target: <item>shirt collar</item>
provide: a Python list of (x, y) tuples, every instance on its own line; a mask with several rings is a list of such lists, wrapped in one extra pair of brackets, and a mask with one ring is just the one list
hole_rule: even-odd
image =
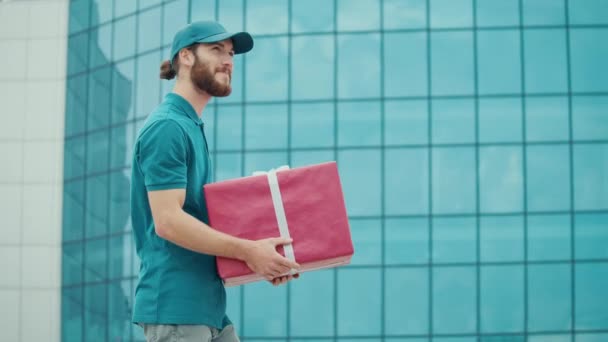
[(181, 96), (175, 93), (171, 92), (165, 96), (165, 100), (169, 102), (179, 108), (183, 114), (185, 114), (191, 119), (198, 125), (202, 125), (203, 123), (201, 119), (197, 114), (191, 104), (185, 99)]

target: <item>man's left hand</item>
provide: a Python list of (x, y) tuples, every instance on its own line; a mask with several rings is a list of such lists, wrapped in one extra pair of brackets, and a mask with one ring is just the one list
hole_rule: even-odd
[(292, 275), (288, 275), (275, 278), (271, 281), (270, 281), (274, 286), (278, 286), (284, 284), (293, 279), (295, 279), (299, 278), (299, 274), (296, 274)]

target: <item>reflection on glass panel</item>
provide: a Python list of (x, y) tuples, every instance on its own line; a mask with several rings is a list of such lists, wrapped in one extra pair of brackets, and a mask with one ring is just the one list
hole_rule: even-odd
[(573, 153), (574, 179), (574, 198), (576, 210), (600, 210), (608, 208), (608, 144), (597, 144), (591, 145), (575, 144)]
[(128, 14), (130, 14), (136, 11), (137, 2), (135, 1), (115, 1), (114, 4), (115, 8), (114, 9), (114, 18), (124, 16)]
[(288, 20), (289, 16), (288, 7), (289, 0), (256, 0), (254, 3), (253, 1), (245, 2), (247, 5), (246, 11), (247, 15), (246, 22), (247, 25), (246, 30), (254, 35), (265, 34), (283, 34), (288, 32)]
[(293, 33), (312, 32), (324, 32), (333, 31), (334, 27), (334, 8), (333, 4), (325, 0), (291, 0), (291, 14), (292, 18), (291, 29)]
[(608, 60), (608, 44), (598, 44), (598, 42), (603, 41), (608, 34), (608, 28), (600, 28), (588, 29), (579, 28), (571, 30), (570, 37), (570, 43), (572, 79), (572, 90), (578, 92), (604, 92), (608, 91), (608, 82), (605, 81), (608, 79), (608, 64), (604, 61)]
[(97, 24), (104, 23), (111, 20), (113, 16), (113, 0), (93, 0), (93, 3), (91, 7), (91, 24), (92, 26)]
[(62, 201), (63, 217), (63, 241), (77, 240), (82, 239), (84, 231), (84, 182), (81, 180), (75, 181), (65, 182), (63, 188), (63, 196)]
[(292, 42), (291, 84), (292, 98), (297, 99), (325, 99), (334, 97), (334, 40), (333, 36), (320, 35), (322, 36), (311, 36), (293, 37)]
[(383, 28), (386, 29), (426, 28), (426, 0), (383, 0)]
[(131, 333), (131, 325), (132, 327), (130, 309), (128, 304), (130, 293), (130, 281), (116, 281), (108, 284), (109, 290), (109, 301), (108, 305), (109, 319), (108, 333), (109, 341), (129, 341)]
[(86, 238), (102, 235), (107, 233), (108, 215), (108, 175), (102, 175), (86, 178), (86, 195), (85, 214)]
[[(244, 293), (243, 297), (244, 303), (244, 324), (247, 330), (247, 335), (252, 336), (275, 337), (287, 335), (286, 326), (287, 304), (286, 306), (287, 295), (286, 286), (275, 287), (267, 281), (261, 281), (244, 286)], [(273, 305), (268, 305), (269, 300)]]
[[(439, 338), (433, 337), (432, 341), (435, 342), (478, 342), (478, 341), (477, 337), (437, 337)], [(483, 336), (482, 339), (483, 341)]]
[(66, 110), (65, 135), (69, 136), (81, 133), (85, 130), (85, 122), (87, 106), (87, 88), (86, 84), (88, 76), (86, 73), (75, 77), (69, 78), (68, 77), (66, 91)]
[(87, 69), (88, 63), (88, 32), (83, 32), (83, 33), (76, 35), (68, 37), (67, 66), (67, 71), (68, 75), (72, 75), (76, 73), (79, 73)]
[(339, 335), (375, 335), (380, 334), (381, 328), (381, 297), (377, 295), (366, 295), (362, 296), (362, 294), (377, 294), (381, 292), (381, 273), (380, 269), (339, 269), (337, 281), (338, 281), (337, 326)]
[(87, 174), (100, 172), (108, 169), (109, 145), (109, 129), (103, 129), (103, 130), (88, 134), (86, 137), (86, 150)]
[[(223, 0), (217, 2), (219, 6), (219, 21), (229, 32), (234, 31), (239, 31), (244, 30), (243, 23), (243, 0)], [(257, 39), (256, 41), (256, 50), (257, 48)]]
[(116, 126), (110, 129), (110, 147), (111, 151), (110, 164), (111, 169), (121, 168), (126, 166), (130, 166), (131, 162), (134, 139), (134, 124), (130, 123), (124, 125)]
[(522, 261), (524, 257), (524, 237), (523, 216), (489, 216), (480, 218), (480, 259), (485, 262)]
[(225, 289), (226, 291), (226, 314), (232, 322), (235, 329), (238, 335), (241, 335), (242, 328), (241, 315), (241, 305), (242, 299), (241, 292), (241, 287), (229, 287)]
[(385, 305), (385, 333), (391, 335), (424, 334), (428, 333), (429, 323), (429, 299), (428, 268), (391, 268), (386, 270), (384, 283), (386, 300)]
[(385, 183), (384, 193), (386, 214), (390, 215), (411, 214), (426, 214), (429, 210), (429, 189), (428, 150), (420, 148), (410, 149), (388, 149), (385, 153), (385, 163), (384, 167), (385, 177)]
[(439, 214), (460, 213), (471, 213), (476, 211), (476, 191), (477, 185), (475, 177), (475, 152), (473, 148), (465, 148), (457, 147), (455, 148), (434, 148), (432, 152), (432, 196), (433, 206), (432, 211)]
[(430, 23), (432, 28), (440, 28), (471, 27), (473, 23), (473, 17), (472, 0), (432, 0), (430, 3)]
[(333, 150), (321, 150), (319, 151), (295, 151), (291, 152), (291, 159), (290, 164), (291, 168), (296, 167), (304, 166), (333, 161), (335, 161), (334, 152)]
[(136, 30), (136, 20), (135, 16), (131, 16), (114, 22), (113, 57), (113, 61), (124, 59), (124, 58), (133, 56), (135, 52)]
[(384, 131), (384, 145), (428, 144), (428, 101), (424, 100), (385, 100)]
[(80, 287), (75, 287), (65, 288), (65, 287), (61, 289), (61, 333), (62, 341), (67, 342), (78, 342), (82, 341), (83, 319), (84, 314), (83, 309), (83, 289)]
[(523, 22), (525, 26), (542, 25), (564, 25), (566, 17), (564, 7), (565, 9), (565, 2), (552, 0), (525, 0), (523, 3)]
[(380, 150), (346, 150), (338, 152), (338, 164), (347, 210), (349, 215), (378, 215), (381, 211), (380, 157)]
[(568, 97), (526, 97), (526, 139), (529, 141), (567, 141), (569, 138)]
[(102, 127), (106, 127), (110, 124), (111, 110), (110, 106), (111, 92), (111, 74), (112, 70), (111, 67), (104, 67), (90, 74), (89, 73), (88, 88), (88, 111), (87, 130), (94, 130)]
[(381, 142), (381, 113), (380, 101), (367, 101), (365, 102), (342, 102), (338, 103), (338, 146), (379, 146)]
[(323, 147), (333, 147), (334, 143), (334, 103), (304, 103), (302, 104), (292, 104), (292, 111), (290, 132), (291, 138), (291, 147), (296, 148)]
[(479, 175), (480, 197), (480, 207), (482, 212), (504, 212), (521, 211), (523, 208), (523, 183), (522, 152), (521, 147), (501, 146), (493, 147), (481, 147), (479, 153)]
[(82, 242), (76, 242), (74, 243), (64, 243), (61, 248), (62, 252), (62, 285), (66, 286), (83, 283), (83, 251)]
[(570, 259), (570, 215), (563, 215), (529, 215), (527, 225), (527, 234), (528, 260), (533, 261), (564, 260)]
[(108, 315), (107, 306), (108, 308), (107, 288), (107, 284), (97, 284), (93, 285), (86, 285), (84, 288), (84, 324), (85, 328), (84, 331), (85, 341), (98, 342), (103, 342), (107, 341), (106, 333), (108, 324), (107, 319)]
[(525, 305), (524, 300), (524, 277), (523, 266), (482, 266), (480, 272), (480, 315), (481, 332), (486, 333), (513, 332), (518, 332), (523, 330)]
[(377, 34), (363, 34), (351, 35), (338, 35), (338, 97), (343, 98), (363, 98), (378, 97), (380, 93), (380, 36)]
[(477, 320), (476, 310), (477, 304), (476, 289), (477, 287), (475, 267), (433, 267), (433, 283), (432, 290), (433, 306), (432, 310), (433, 314), (433, 333), (447, 334), (466, 333), (471, 333), (475, 332)]
[[(139, 53), (153, 49), (158, 48), (161, 44), (160, 26), (159, 24), (161, 20), (161, 7), (155, 7), (155, 8), (139, 13), (137, 34), (138, 32), (138, 37), (137, 52)], [(168, 56), (164, 56), (165, 58), (169, 58)]]
[(607, 340), (608, 338), (608, 333), (578, 333), (580, 334), (576, 334), (576, 341), (579, 342), (602, 342)]
[(290, 332), (292, 336), (324, 336), (333, 335), (334, 327), (334, 270), (321, 270), (302, 274), (299, 279), (291, 284), (290, 293)]
[(575, 296), (576, 300), (575, 309), (575, 319), (576, 325), (574, 328), (578, 330), (597, 329), (608, 329), (608, 306), (605, 305), (605, 300), (597, 300), (600, 298), (606, 298), (606, 290), (608, 287), (608, 263), (603, 262), (601, 263), (578, 263), (575, 268)]
[(550, 29), (542, 30), (536, 29), (534, 30), (525, 30), (524, 35), (525, 71), (525, 86), (526, 92), (532, 93), (567, 92), (568, 88), (567, 71), (567, 63), (566, 34), (565, 29)]
[(247, 56), (247, 60), (246, 77), (245, 75), (247, 100), (252, 101), (283, 100), (287, 100), (288, 80), (287, 55), (288, 51), (287, 38), (278, 37), (280, 38), (257, 38), (255, 42), (255, 48)]
[(215, 172), (214, 170), (215, 177), (215, 181), (219, 181), (241, 177), (242, 153), (222, 153), (220, 152), (216, 154)]
[(337, 29), (340, 31), (375, 30), (380, 29), (380, 9), (379, 7), (380, 1), (372, 0), (337, 0)]
[(608, 259), (608, 214), (602, 213), (596, 214), (577, 214), (575, 217), (575, 249), (576, 253), (575, 257), (578, 259)]
[(492, 0), (477, 0), (476, 3), (477, 26), (482, 27), (516, 26), (519, 26), (519, 10), (518, 1)]
[(216, 20), (215, 13), (216, 15), (216, 0), (190, 0), (190, 8), (191, 22), (203, 20)]
[(386, 264), (420, 264), (427, 263), (429, 259), (428, 241), (429, 237), (428, 228), (429, 224), (427, 218), (409, 218), (397, 219), (391, 218), (385, 220), (385, 243), (384, 247), (385, 259)]
[[(432, 93), (435, 95), (464, 95), (473, 94), (474, 90), (473, 39), (473, 34), (469, 32), (436, 32), (431, 34), (431, 75)], [(445, 57), (450, 55), (450, 59)]]
[(134, 104), (135, 89), (134, 82), (134, 60), (129, 60), (124, 62), (116, 64), (115, 68), (112, 69), (112, 92), (111, 96), (112, 104), (112, 123), (124, 122), (133, 118), (134, 114), (133, 108)]
[(139, 0), (139, 9), (142, 9), (159, 4), (163, 1), (161, 0)]
[(597, 24), (608, 24), (608, 3), (603, 0), (571, 0), (568, 4), (569, 16), (570, 24), (578, 25)]
[(521, 93), (521, 68), (520, 45), (520, 35), (519, 31), (513, 30), (504, 30), (500, 31), (480, 31), (478, 34), (478, 62), (479, 92), (482, 94), (494, 94), (517, 93)]
[(69, 34), (81, 31), (88, 28), (90, 19), (89, 13), (91, 5), (91, 2), (87, 1), (69, 1)]
[(122, 235), (116, 235), (109, 238), (108, 247), (109, 248), (108, 265), (109, 272), (108, 277), (110, 279), (117, 279), (126, 278), (131, 275), (131, 253), (132, 255), (131, 246), (131, 234), (129, 233)]
[(432, 139), (433, 143), (470, 143), (475, 142), (475, 105), (473, 99), (435, 99), (432, 104)]
[(247, 105), (245, 112), (245, 149), (256, 149), (273, 148), (286, 149), (287, 145), (288, 125), (287, 127), (288, 112), (287, 104), (274, 104), (270, 105)]
[(427, 63), (427, 33), (386, 33), (384, 39), (384, 76), (385, 96), (421, 96), (428, 94)]
[(571, 264), (558, 264), (554, 265), (528, 265), (528, 328), (532, 331), (561, 331), (571, 329), (571, 323), (572, 319), (571, 314)]
[(573, 138), (576, 140), (604, 140), (608, 139), (608, 96), (574, 96), (572, 101), (573, 111), (572, 119), (573, 121)]
[(218, 150), (235, 149), (241, 149), (243, 142), (243, 129), (242, 124), (243, 114), (243, 110), (242, 106), (221, 106), (217, 108), (216, 132), (217, 148)]
[(89, 68), (94, 68), (99, 66), (109, 64), (112, 54), (112, 25), (110, 23), (95, 29), (94, 29), (89, 32)]
[(523, 137), (522, 124), (522, 102), (521, 98), (481, 98), (479, 101), (479, 142), (483, 143), (504, 142), (521, 142)]
[(472, 217), (452, 217), (440, 218), (433, 218), (433, 227), (432, 231), (433, 245), (433, 262), (440, 263), (476, 262), (477, 257), (477, 238), (476, 219)]
[(163, 30), (162, 41), (163, 45), (171, 44), (176, 33), (188, 23), (188, 0), (176, 0), (163, 4), (163, 21), (162, 25)]
[(108, 254), (107, 247), (107, 243), (106, 239), (99, 239), (86, 240), (84, 248), (85, 257), (84, 272), (84, 282), (98, 282), (105, 281), (108, 276), (107, 271)]
[(352, 245), (357, 246), (357, 252), (353, 256), (351, 262), (352, 265), (380, 265), (382, 257), (382, 239), (381, 237), (382, 229), (380, 220), (376, 219), (352, 219), (349, 221), (353, 244)]
[(65, 179), (70, 179), (80, 177), (84, 174), (85, 170), (85, 140), (86, 136), (81, 135), (74, 138), (70, 138), (65, 140), (64, 151), (64, 175)]
[(136, 117), (148, 116), (160, 101), (160, 80), (158, 74), (158, 69), (161, 62), (161, 58), (159, 52), (157, 51), (138, 57), (136, 61), (136, 71), (137, 77), (136, 84), (137, 88), (136, 95)]
[(526, 192), (528, 203), (528, 210), (535, 211), (568, 210), (570, 207), (570, 170), (569, 145), (539, 145), (537, 146), (528, 146), (527, 151), (526, 170), (527, 168)]
[(110, 174), (110, 182), (111, 180), (109, 197), (110, 215), (109, 213), (110, 232), (126, 231), (131, 229), (131, 223), (129, 218), (130, 210), (130, 169), (125, 170), (119, 170)]
[(287, 165), (287, 152), (250, 152), (245, 155), (245, 175), (252, 175), (256, 171), (265, 171), (282, 166), (283, 165)]
[(526, 337), (522, 335), (511, 335), (513, 334), (505, 336), (506, 335), (490, 336), (483, 336), (479, 338), (479, 342), (504, 342), (506, 338), (507, 342), (526, 342)]
[[(527, 337), (527, 341), (530, 342), (570, 342), (573, 340), (572, 339), (571, 335), (567, 334), (553, 335), (548, 335), (542, 334), (544, 335), (530, 335)], [(576, 341), (581, 341), (578, 337)]]

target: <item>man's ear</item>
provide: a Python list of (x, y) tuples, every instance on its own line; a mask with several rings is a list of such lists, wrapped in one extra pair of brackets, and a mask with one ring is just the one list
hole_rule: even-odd
[(186, 65), (190, 67), (194, 64), (194, 57), (193, 52), (186, 48), (182, 48), (179, 52), (180, 60), (180, 65)]

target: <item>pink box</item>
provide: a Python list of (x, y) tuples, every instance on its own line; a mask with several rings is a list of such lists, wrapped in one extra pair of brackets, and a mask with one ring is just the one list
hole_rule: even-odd
[[(276, 179), (279, 183), (274, 195), (277, 202), (277, 191), (281, 197), (277, 207), (283, 207), (289, 234), (293, 240), (292, 247), (296, 262), (301, 266), (300, 273), (325, 268), (335, 267), (348, 264), (354, 252), (341, 184), (336, 162), (329, 162), (297, 168), (276, 171)], [(271, 175), (261, 174), (208, 184), (203, 187), (209, 215), (210, 226), (215, 229), (237, 237), (253, 240), (280, 236), (279, 220), (281, 215), (276, 211), (270, 184)], [(217, 262), (218, 272), (226, 286), (234, 286), (265, 279), (251, 271), (245, 263), (238, 260), (218, 257)], [(286, 255), (281, 245), (278, 250), (281, 254)]]

